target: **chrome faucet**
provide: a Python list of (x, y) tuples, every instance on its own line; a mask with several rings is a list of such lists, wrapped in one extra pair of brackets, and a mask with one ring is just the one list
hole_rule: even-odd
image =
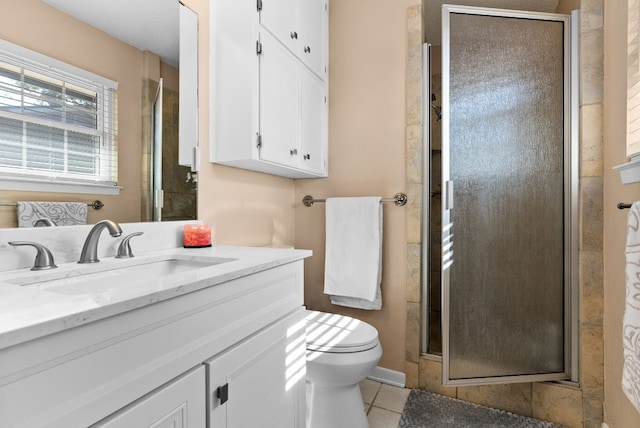
[(97, 250), (99, 238), (102, 231), (105, 227), (109, 230), (110, 235), (113, 237), (117, 237), (121, 235), (122, 231), (118, 223), (110, 220), (102, 220), (94, 225), (90, 231), (85, 241), (78, 263), (92, 263), (99, 262), (97, 255)]

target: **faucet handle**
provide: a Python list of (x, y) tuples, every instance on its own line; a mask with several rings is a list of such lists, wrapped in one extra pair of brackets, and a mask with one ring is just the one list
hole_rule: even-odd
[(33, 225), (35, 227), (43, 227), (43, 226), (47, 227), (51, 227), (56, 226), (56, 223), (52, 220), (51, 219), (46, 217), (42, 217), (37, 220)]
[(34, 265), (30, 270), (45, 270), (50, 269), (57, 268), (54, 262), (53, 254), (43, 245), (34, 242), (26, 241), (10, 241), (9, 244), (13, 246), (32, 246), (36, 248), (37, 252), (35, 260)]
[(143, 234), (143, 232), (137, 232), (130, 234), (123, 239), (119, 245), (117, 252), (116, 258), (129, 258), (134, 256), (132, 252), (131, 247), (129, 242), (131, 238), (135, 236), (139, 236)]

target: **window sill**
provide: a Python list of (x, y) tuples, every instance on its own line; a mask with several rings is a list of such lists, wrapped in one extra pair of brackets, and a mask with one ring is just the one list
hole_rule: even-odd
[(27, 191), (32, 191), (56, 193), (75, 193), (88, 194), (111, 195), (119, 195), (122, 186), (117, 186), (104, 184), (71, 182), (46, 180), (46, 179), (41, 180), (35, 179), (0, 177), (0, 190)]
[(640, 156), (632, 158), (629, 162), (613, 167), (613, 169), (619, 173), (621, 180), (623, 184), (628, 184), (638, 182), (640, 182)]

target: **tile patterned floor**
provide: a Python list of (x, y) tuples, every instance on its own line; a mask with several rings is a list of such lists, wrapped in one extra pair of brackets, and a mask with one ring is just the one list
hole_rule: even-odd
[(366, 379), (360, 383), (360, 387), (366, 412), (368, 417), (370, 428), (397, 428), (405, 402), (409, 394), (410, 389), (396, 387)]

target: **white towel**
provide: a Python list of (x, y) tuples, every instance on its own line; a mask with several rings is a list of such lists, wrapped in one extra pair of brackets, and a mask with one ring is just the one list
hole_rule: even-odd
[(58, 226), (79, 225), (86, 224), (87, 220), (87, 204), (76, 202), (55, 202), (19, 201), (17, 204), (18, 227), (33, 227), (36, 222), (42, 218), (47, 218), (51, 220)]
[(380, 292), (382, 253), (382, 210), (380, 197), (362, 197), (360, 198), (327, 198), (326, 203), (326, 247), (324, 293), (330, 295), (333, 304), (364, 309), (382, 309)]
[(627, 222), (626, 267), (626, 300), (623, 321), (623, 354), (624, 360), (622, 378), (622, 388), (625, 394), (640, 413), (640, 281), (640, 202), (635, 202), (629, 210)]

